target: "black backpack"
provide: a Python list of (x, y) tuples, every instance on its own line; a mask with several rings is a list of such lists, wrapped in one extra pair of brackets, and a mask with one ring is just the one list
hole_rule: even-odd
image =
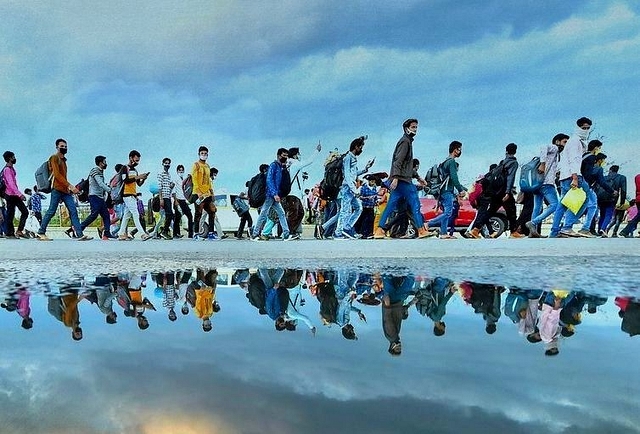
[(326, 281), (317, 284), (317, 297), (320, 303), (320, 316), (329, 323), (335, 323), (337, 319), (338, 303), (334, 285), (332, 282)]
[(266, 309), (265, 311), (266, 301), (266, 289), (265, 285), (263, 281), (256, 273), (250, 275), (248, 283), (248, 291), (246, 296), (250, 303), (252, 305), (258, 309), (261, 315), (266, 315)]
[(332, 158), (329, 159), (325, 165), (325, 170), (324, 177), (320, 184), (320, 197), (325, 200), (331, 200), (336, 199), (344, 179), (343, 166), (343, 161), (346, 153), (342, 154), (337, 154)]
[(258, 173), (247, 182), (248, 191), (249, 205), (253, 208), (258, 208), (262, 206), (266, 198), (266, 174)]
[(89, 178), (85, 179), (83, 178), (75, 187), (79, 190), (79, 194), (77, 195), (78, 201), (84, 203), (88, 202), (89, 190)]
[(281, 182), (279, 188), (279, 197), (283, 198), (289, 195), (291, 191), (291, 187), (292, 183), (289, 169), (282, 167), (282, 173)]
[(486, 174), (482, 180), (482, 190), (484, 195), (488, 197), (498, 197), (502, 196), (506, 193), (507, 169), (503, 160), (493, 169)]
[[(613, 193), (606, 191), (603, 187), (596, 183), (594, 186), (594, 188), (597, 198), (598, 203), (612, 203), (616, 202), (616, 198)], [(617, 174), (607, 175), (605, 178), (605, 182), (613, 189), (615, 189), (615, 182), (618, 176), (621, 176)]]

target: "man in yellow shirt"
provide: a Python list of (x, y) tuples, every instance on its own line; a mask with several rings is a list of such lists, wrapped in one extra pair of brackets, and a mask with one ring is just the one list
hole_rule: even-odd
[[(193, 165), (191, 172), (193, 187), (193, 192), (190, 201), (195, 203), (195, 209), (194, 224), (198, 226), (204, 210), (208, 215), (208, 231), (212, 234), (215, 221), (215, 216), (216, 208), (213, 202), (213, 191), (212, 182), (210, 176), (210, 166), (206, 163), (209, 152), (207, 146), (200, 146), (198, 150), (199, 159)], [(200, 232), (199, 228), (196, 228), (198, 233), (194, 237), (194, 239), (206, 239), (208, 234)]]

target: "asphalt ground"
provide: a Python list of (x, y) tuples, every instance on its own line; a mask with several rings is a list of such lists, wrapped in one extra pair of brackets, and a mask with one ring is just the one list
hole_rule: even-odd
[(511, 239), (504, 237), (494, 240), (472, 240), (468, 239), (442, 240), (434, 238), (406, 240), (396, 239), (372, 240), (318, 240), (311, 238), (284, 242), (280, 240), (257, 241), (229, 239), (209, 241), (179, 240), (162, 240), (102, 241), (97, 239), (81, 242), (53, 233), (54, 241), (0, 239), (0, 273), (5, 275), (62, 277), (73, 274), (92, 274), (147, 270), (171, 270), (196, 267), (215, 268), (348, 268), (366, 272), (376, 271), (397, 273), (412, 272), (430, 276), (443, 276), (457, 280), (483, 281), (525, 288), (588, 290), (614, 294), (639, 292), (635, 278), (640, 262), (640, 239), (611, 238), (607, 239)]

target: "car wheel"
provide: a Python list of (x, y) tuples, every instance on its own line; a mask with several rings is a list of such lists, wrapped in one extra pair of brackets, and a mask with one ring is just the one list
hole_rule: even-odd
[(507, 223), (502, 218), (495, 216), (494, 216), (489, 219), (489, 223), (491, 226), (493, 232), (498, 234), (495, 236), (498, 237), (506, 230), (506, 228)]

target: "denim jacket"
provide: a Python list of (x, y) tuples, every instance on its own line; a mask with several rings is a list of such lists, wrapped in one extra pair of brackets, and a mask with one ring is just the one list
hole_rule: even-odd
[(358, 170), (357, 165), (357, 158), (350, 150), (343, 159), (343, 172), (344, 176), (342, 186), (348, 186), (352, 193), (355, 194), (357, 193), (356, 182), (357, 177), (367, 172), (367, 170)]

